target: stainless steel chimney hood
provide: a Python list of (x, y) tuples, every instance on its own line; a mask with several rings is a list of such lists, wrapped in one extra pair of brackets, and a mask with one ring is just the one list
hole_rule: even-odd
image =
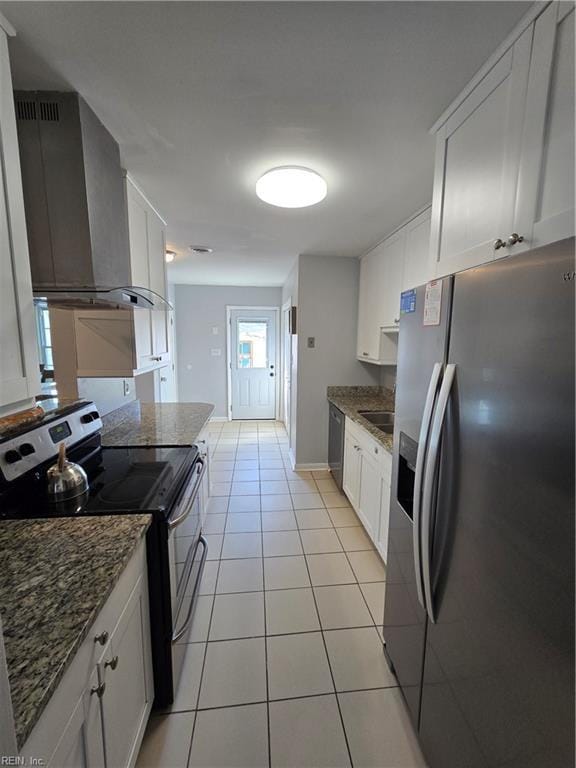
[(169, 310), (172, 306), (162, 297), (148, 289), (131, 286), (131, 275), (126, 196), (118, 144), (79, 94), (70, 92), (15, 91), (15, 101), (31, 268), (34, 295), (54, 306), (68, 308), (78, 307)]

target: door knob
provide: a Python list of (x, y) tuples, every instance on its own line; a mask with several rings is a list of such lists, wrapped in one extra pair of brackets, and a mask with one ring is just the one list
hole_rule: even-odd
[(506, 246), (506, 242), (500, 238), (499, 238), (494, 241), (493, 246), (494, 250), (498, 250)]
[(517, 233), (512, 233), (509, 237), (507, 241), (507, 245), (510, 246), (523, 242), (524, 238), (520, 235)]

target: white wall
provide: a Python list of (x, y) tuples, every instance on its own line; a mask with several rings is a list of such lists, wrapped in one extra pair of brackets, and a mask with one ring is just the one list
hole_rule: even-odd
[[(295, 452), (297, 465), (326, 463), (328, 456), (328, 406), (326, 392), (327, 386), (376, 385), (380, 383), (381, 369), (377, 366), (359, 362), (356, 358), (358, 289), (360, 264), (357, 259), (320, 256), (300, 256), (298, 262), (298, 331), (296, 411), (297, 418)], [(315, 337), (315, 348), (307, 348), (308, 337)]]
[[(297, 420), (298, 362), (298, 319), (297, 317), (296, 328), (296, 334), (292, 334), (292, 344), (291, 353), (292, 357), (291, 374), (290, 419), (290, 447), (293, 457), (295, 457), (296, 447)], [(297, 259), (282, 289), (282, 306), (290, 299), (292, 306), (298, 307), (298, 261)]]
[[(214, 417), (227, 417), (226, 329), (226, 305), (281, 307), (282, 291), (279, 287), (264, 288), (251, 287), (174, 285), (174, 300), (176, 323), (175, 329), (179, 402), (197, 401), (213, 403), (215, 407)], [(214, 356), (211, 350), (220, 350), (219, 356)]]

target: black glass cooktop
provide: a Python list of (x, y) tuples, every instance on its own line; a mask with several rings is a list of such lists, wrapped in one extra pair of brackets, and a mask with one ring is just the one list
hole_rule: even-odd
[(61, 503), (52, 503), (46, 492), (46, 468), (12, 486), (0, 496), (0, 518), (19, 518), (152, 512), (164, 516), (168, 514), (178, 496), (198, 453), (196, 447), (154, 447), (100, 448), (89, 443), (70, 452), (69, 458), (82, 466), (88, 474), (89, 492), (81, 497)]

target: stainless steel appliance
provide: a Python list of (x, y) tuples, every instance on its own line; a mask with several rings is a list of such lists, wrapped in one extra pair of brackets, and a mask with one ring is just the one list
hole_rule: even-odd
[(15, 102), (33, 290), (36, 296), (47, 299), (50, 305), (72, 308), (86, 306), (107, 308), (171, 310), (165, 298), (144, 287), (132, 286), (128, 232), (127, 204), (118, 144), (81, 96), (72, 92), (36, 91), (15, 91)]
[(343, 475), (344, 441), (345, 419), (344, 415), (334, 404), (330, 403), (329, 410), (329, 467), (333, 478), (338, 488), (342, 491)]
[[(200, 496), (205, 464), (196, 446), (128, 447), (102, 447), (100, 433), (101, 421), (93, 403), (83, 401), (47, 414), (44, 420), (13, 429), (0, 437), (0, 519), (11, 519), (148, 513), (152, 515), (152, 524), (147, 534), (147, 554), (156, 707), (166, 707), (172, 702), (178, 683), (193, 616), (195, 600), (207, 554), (207, 542), (201, 534), (202, 527)], [(48, 473), (62, 441), (66, 443), (68, 457), (86, 473), (89, 487), (86, 494), (58, 502), (50, 492)]]
[(384, 629), (387, 656), (396, 674), (430, 768), (566, 768), (574, 763), (574, 306), (575, 295), (574, 240), (568, 239), (551, 246), (475, 268), (403, 294), (400, 327), (393, 470)]

